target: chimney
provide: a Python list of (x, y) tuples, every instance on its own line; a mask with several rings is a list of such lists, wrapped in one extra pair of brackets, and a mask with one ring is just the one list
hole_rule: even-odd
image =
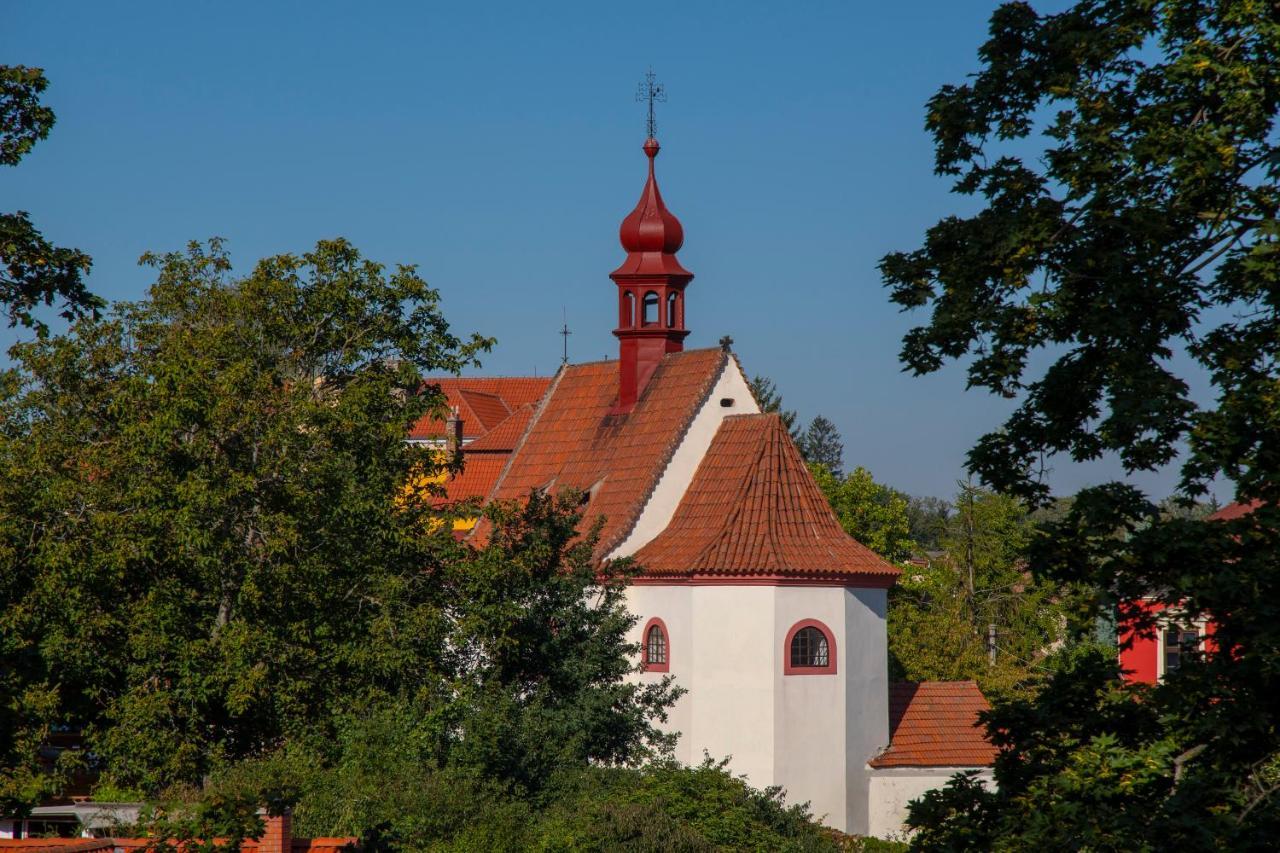
[(463, 430), (464, 422), (461, 418), (458, 407), (452, 407), (449, 416), (446, 421), (446, 430), (445, 445), (449, 458), (449, 462), (455, 461), (462, 451), (463, 441)]
[(292, 853), (292, 837), (291, 814), (290, 810), (285, 810), (283, 814), (275, 816), (265, 815), (265, 830), (259, 841), (258, 849), (259, 853)]

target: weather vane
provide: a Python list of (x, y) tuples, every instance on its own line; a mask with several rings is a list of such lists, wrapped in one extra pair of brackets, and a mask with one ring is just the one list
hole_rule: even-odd
[(648, 138), (656, 139), (656, 123), (654, 109), (654, 102), (666, 102), (665, 86), (656, 82), (656, 77), (651, 67), (647, 72), (637, 91), (636, 101), (648, 101), (648, 115), (647, 126)]

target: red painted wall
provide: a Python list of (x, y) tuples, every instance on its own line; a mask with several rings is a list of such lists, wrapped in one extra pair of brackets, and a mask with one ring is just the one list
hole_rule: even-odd
[[(1148, 635), (1140, 635), (1122, 620), (1119, 625), (1120, 663), (1126, 682), (1154, 684), (1159, 680), (1161, 647), (1157, 632), (1153, 631)], [(1216, 629), (1212, 622), (1207, 622), (1201, 631), (1203, 652), (1211, 654), (1217, 650), (1213, 638)], [(1143, 600), (1136, 605), (1145, 613), (1155, 615), (1167, 609), (1165, 603)]]
[[(1159, 641), (1154, 632), (1149, 635), (1137, 635), (1131, 626), (1121, 622), (1119, 635), (1120, 647), (1119, 657), (1125, 680), (1131, 683), (1143, 683), (1154, 684), (1158, 679), (1158, 657), (1160, 652)], [(1165, 609), (1162, 603), (1144, 601), (1138, 605), (1144, 612), (1153, 614)]]

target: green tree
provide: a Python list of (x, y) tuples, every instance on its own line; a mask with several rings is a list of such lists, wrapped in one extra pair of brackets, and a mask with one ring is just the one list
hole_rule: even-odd
[(943, 499), (930, 496), (907, 496), (907, 507), (911, 538), (922, 551), (934, 551), (942, 548), (942, 538), (945, 533), (952, 510), (951, 504)]
[(1036, 580), (1027, 569), (1025, 553), (1034, 529), (1026, 508), (1015, 499), (962, 483), (954, 504), (956, 508), (939, 540), (944, 553), (924, 567), (910, 566), (890, 594), (888, 637), (896, 676), (911, 680), (977, 680), (989, 699), (1033, 691), (1046, 655), (1065, 639), (1067, 614), (1064, 602), (1068, 594), (1049, 583)]
[(749, 386), (762, 411), (766, 413), (778, 413), (784, 425), (794, 440), (799, 441), (800, 433), (799, 429), (796, 425), (797, 413), (793, 410), (782, 409), (782, 398), (773, 381), (766, 377), (758, 375), (750, 379)]
[[(995, 849), (1127, 846), (1140, 849), (1261, 849), (1280, 832), (1280, 802), (1272, 773), (1280, 754), (1280, 655), (1280, 429), (1276, 341), (1280, 335), (1280, 158), (1274, 130), (1280, 95), (1280, 36), (1273, 4), (1236, 0), (1083, 0), (1056, 14), (1039, 14), (1027, 2), (1005, 3), (994, 12), (979, 71), (962, 85), (944, 87), (930, 102), (927, 115), (939, 173), (956, 177), (955, 190), (981, 199), (976, 214), (947, 217), (928, 231), (921, 249), (886, 256), (880, 266), (895, 303), (932, 310), (930, 321), (905, 337), (902, 359), (917, 374), (969, 356), (968, 384), (1020, 401), (1002, 428), (980, 439), (969, 455), (969, 467), (988, 484), (1040, 504), (1050, 496), (1038, 474), (1052, 457), (1088, 460), (1114, 455), (1128, 471), (1152, 470), (1181, 459), (1180, 498), (1196, 500), (1221, 476), (1235, 484), (1238, 498), (1261, 502), (1254, 514), (1228, 523), (1170, 516), (1132, 485), (1115, 482), (1084, 490), (1031, 547), (1032, 566), (1057, 582), (1090, 586), (1120, 602), (1123, 613), (1148, 630), (1152, 622), (1128, 606), (1145, 594), (1216, 624), (1215, 642), (1140, 702), (1106, 701), (1115, 714), (1104, 718), (1093, 699), (1120, 689), (1114, 662), (1061, 670), (1028, 714), (991, 716), (1009, 751), (997, 766), (998, 792), (979, 796), (971, 787), (950, 790), (948, 808), (917, 812), (922, 847), (963, 847), (978, 823)], [(1062, 732), (1040, 725), (1063, 694), (1089, 697), (1077, 710), (1087, 716)], [(1182, 370), (1188, 360), (1208, 375), (1214, 393), (1198, 403)], [(1159, 728), (1134, 724), (1133, 719), (1157, 714)]]
[[(459, 370), (490, 342), (452, 336), (439, 310), (438, 297), (410, 267), (388, 272), (342, 241), (325, 241), (304, 256), (273, 256), (238, 278), (219, 244), (146, 259), (159, 273), (146, 301), (118, 306), (102, 319), (83, 318), (66, 333), (19, 345), (0, 394), (0, 588), (9, 603), (0, 619), (6, 755), (3, 796), (19, 809), (49, 790), (35, 751), (53, 725), (80, 728), (107, 785), (148, 796), (201, 779), (220, 768), (298, 744), (320, 752), (353, 717), (398, 712), (418, 720), (419, 753), (433, 762), (534, 791), (561, 765), (635, 762), (667, 743), (651, 724), (674, 695), (669, 684), (624, 684), (631, 660), (620, 584), (626, 565), (602, 572), (590, 562), (591, 537), (578, 535), (577, 499), (532, 497), (520, 507), (493, 507), (494, 531), (480, 550), (453, 541), (446, 516), (403, 498), (405, 482), (442, 461), (402, 440), (412, 422), (443, 400), (430, 387), (420, 394), (424, 372)], [(253, 800), (242, 797), (200, 814), (245, 826), (244, 816), (225, 813)]]
[(808, 462), (823, 466), (837, 476), (842, 475), (843, 457), (843, 443), (839, 432), (834, 423), (819, 414), (810, 423), (798, 440), (798, 447), (804, 459)]
[[(68, 319), (95, 314), (104, 304), (88, 291), (83, 281), (91, 266), (91, 258), (79, 250), (56, 247), (48, 242), (34, 226), (25, 211), (10, 214), (0, 213), (0, 305), (4, 306), (11, 326), (21, 324), (44, 332), (47, 328), (32, 313), (40, 304), (49, 305), (61, 300), (61, 316)], [(18, 66), (0, 65), (0, 165), (14, 166), (41, 140), (47, 137), (55, 121), (54, 112), (39, 101), (48, 84), (41, 69)]]
[(896, 561), (907, 559), (915, 546), (910, 538), (906, 499), (901, 493), (875, 481), (870, 472), (860, 466), (846, 476), (840, 476), (821, 465), (809, 464), (816, 482), (835, 512), (842, 526), (854, 539), (889, 560)]

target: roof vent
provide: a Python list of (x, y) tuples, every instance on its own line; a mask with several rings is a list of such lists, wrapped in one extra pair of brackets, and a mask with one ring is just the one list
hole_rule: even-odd
[(719, 403), (721, 407), (728, 408), (734, 406), (735, 402), (733, 398), (729, 397), (725, 397), (720, 399)]

